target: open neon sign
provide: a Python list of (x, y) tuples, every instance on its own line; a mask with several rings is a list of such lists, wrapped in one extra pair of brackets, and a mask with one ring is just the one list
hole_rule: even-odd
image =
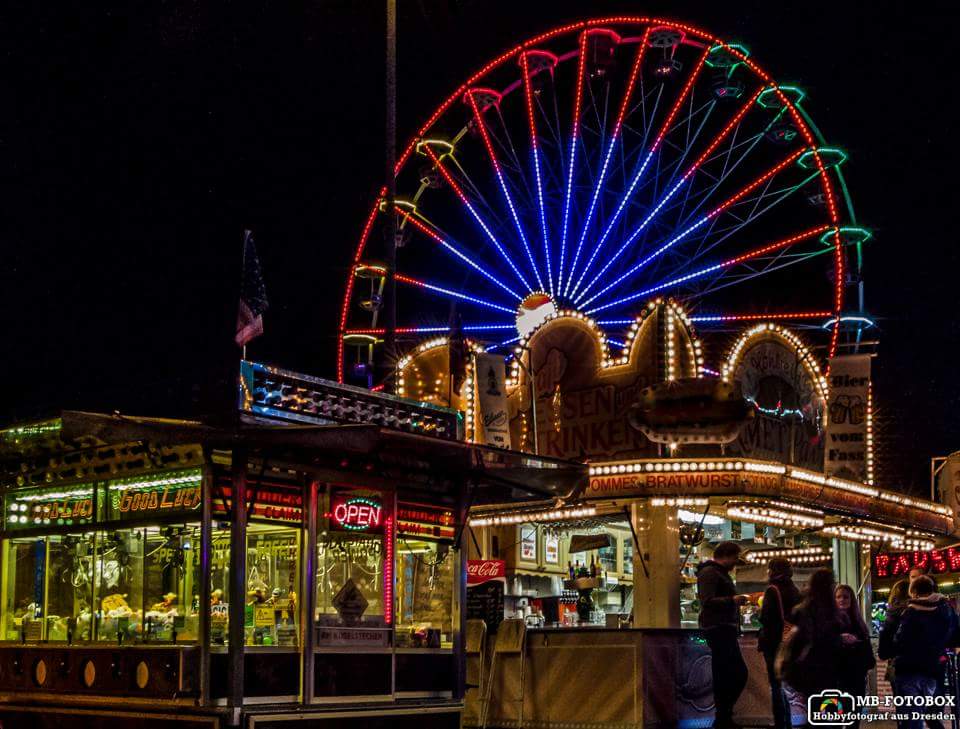
[(331, 516), (338, 525), (346, 529), (356, 531), (364, 531), (379, 528), (382, 522), (382, 505), (374, 500), (362, 497), (351, 497), (337, 504), (333, 507)]

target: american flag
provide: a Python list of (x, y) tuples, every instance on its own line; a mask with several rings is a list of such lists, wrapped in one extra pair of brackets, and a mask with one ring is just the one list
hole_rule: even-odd
[(259, 259), (257, 255), (252, 231), (246, 230), (244, 236), (243, 270), (242, 274), (235, 340), (238, 346), (244, 347), (255, 338), (264, 332), (262, 314), (269, 307)]

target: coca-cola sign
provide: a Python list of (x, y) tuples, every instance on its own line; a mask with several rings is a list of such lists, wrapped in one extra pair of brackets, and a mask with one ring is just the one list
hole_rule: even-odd
[(506, 573), (505, 560), (468, 560), (467, 571), (467, 584), (470, 585), (480, 584), (487, 581), (495, 579), (505, 579)]

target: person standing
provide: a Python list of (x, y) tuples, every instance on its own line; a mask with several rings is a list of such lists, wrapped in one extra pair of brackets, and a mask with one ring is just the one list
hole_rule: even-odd
[(792, 619), (797, 629), (782, 657), (779, 676), (793, 689), (804, 696), (804, 701), (813, 694), (828, 690), (837, 690), (840, 685), (840, 657), (845, 647), (853, 646), (857, 638), (847, 631), (835, 603), (833, 572), (826, 567), (815, 571), (811, 576), (805, 597), (793, 612)]
[(740, 558), (741, 546), (734, 542), (722, 542), (714, 549), (713, 558), (702, 563), (697, 568), (697, 583), (698, 597), (701, 604), (699, 622), (712, 655), (712, 671), (715, 713), (714, 727), (726, 729), (737, 726), (733, 720), (734, 707), (746, 684), (748, 672), (739, 647), (740, 619), (739, 607), (749, 601), (745, 595), (738, 595), (730, 572), (738, 563), (744, 564)]
[[(935, 591), (933, 581), (927, 576), (921, 575), (912, 580), (909, 587), (910, 599), (903, 613), (893, 638), (894, 664), (894, 691), (898, 696), (933, 697), (937, 690), (937, 683), (942, 671), (941, 660), (957, 629), (957, 617), (946, 598)], [(899, 722), (900, 729), (922, 729), (924, 720), (911, 719)]]
[(899, 626), (900, 621), (909, 601), (909, 580), (901, 579), (894, 584), (891, 588), (883, 621), (880, 627), (877, 653), (879, 658), (889, 661), (886, 675), (886, 679), (893, 685), (894, 672), (892, 660), (895, 656), (893, 640)]
[[(870, 639), (870, 634), (863, 618), (861, 610), (854, 591), (849, 585), (841, 584), (835, 588), (835, 603), (844, 625), (844, 632), (855, 637), (857, 642), (845, 646), (841, 651), (839, 669), (839, 688), (855, 697), (866, 696), (866, 684), (867, 674), (876, 664)], [(859, 726), (858, 720), (853, 726)]]
[(758, 639), (758, 647), (764, 658), (771, 690), (772, 709), (775, 729), (784, 729), (792, 726), (790, 704), (775, 670), (775, 660), (786, 628), (792, 624), (787, 619), (801, 599), (799, 591), (792, 579), (793, 571), (789, 560), (782, 558), (774, 558), (768, 562), (768, 586), (764, 593), (760, 617), (761, 627)]

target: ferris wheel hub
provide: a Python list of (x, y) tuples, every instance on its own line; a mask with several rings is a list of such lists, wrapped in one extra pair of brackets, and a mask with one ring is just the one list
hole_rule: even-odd
[(530, 294), (523, 300), (518, 308), (516, 319), (517, 330), (521, 337), (526, 338), (538, 327), (552, 315), (556, 314), (558, 309), (552, 297), (547, 293), (538, 291)]

